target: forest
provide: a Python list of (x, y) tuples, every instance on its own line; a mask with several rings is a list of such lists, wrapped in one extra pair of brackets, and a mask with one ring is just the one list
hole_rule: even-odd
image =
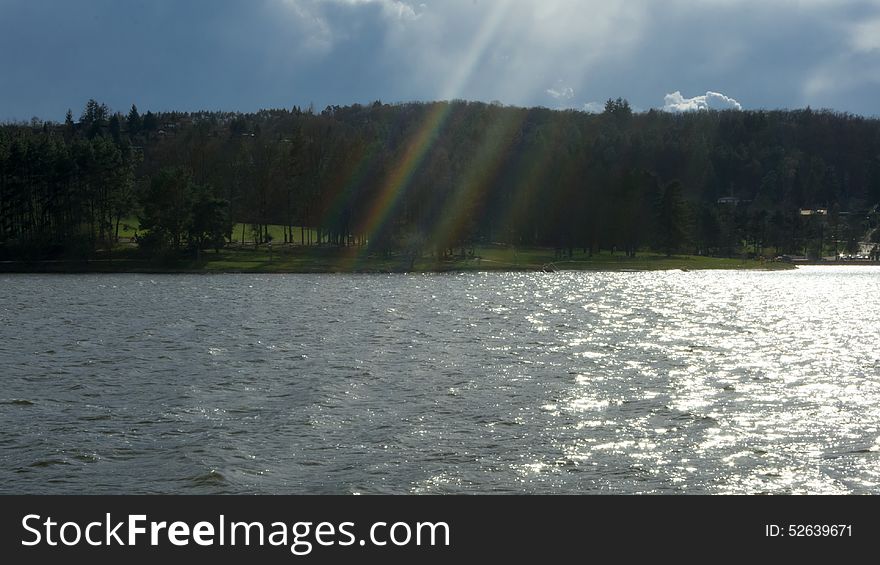
[(234, 245), (356, 247), (379, 256), (464, 256), (480, 245), (552, 247), (559, 256), (590, 255), (604, 249), (630, 257), (644, 251), (724, 257), (793, 254), (815, 257), (859, 252), (861, 242), (876, 240), (880, 186), (880, 120), (825, 110), (713, 111), (673, 114), (656, 111), (634, 113), (625, 99), (609, 100), (601, 114), (461, 101), (361, 105), (263, 110), (255, 113), (204, 112), (117, 112), (90, 99), (78, 118), (69, 110), (64, 124), (35, 119), (0, 126), (0, 260), (87, 258), (114, 253), (126, 231), (135, 231), (128, 244), (145, 256), (166, 258)]

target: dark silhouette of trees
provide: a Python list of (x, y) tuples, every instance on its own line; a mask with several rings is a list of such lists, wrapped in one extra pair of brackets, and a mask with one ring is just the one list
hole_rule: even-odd
[(110, 111), (106, 104), (100, 103), (91, 98), (87, 103), (80, 119), (80, 123), (86, 131), (89, 139), (93, 138), (100, 133), (102, 129), (106, 124)]
[(117, 143), (121, 143), (122, 123), (120, 114), (113, 114), (110, 118), (108, 122), (108, 131), (112, 139)]
[(632, 117), (632, 110), (628, 101), (619, 97), (616, 100), (610, 99), (605, 102), (604, 113), (614, 119), (619, 123), (624, 124)]
[(190, 174), (181, 168), (167, 168), (161, 170), (152, 178), (147, 190), (141, 194), (141, 204), (142, 212), (139, 218), (141, 228), (147, 232), (138, 242), (151, 251), (160, 251), (168, 249), (176, 250), (180, 249), (185, 233), (190, 225), (194, 194), (197, 189), (193, 183)]
[[(225, 112), (144, 112), (132, 105), (126, 117), (90, 99), (76, 124), (70, 111), (63, 125), (40, 122), (0, 125), (0, 256), (90, 255), (113, 247), (125, 218), (140, 217), (139, 240), (143, 248), (166, 251), (217, 248), (226, 241), (266, 243), (275, 224), (287, 245), (361, 245), (376, 253), (397, 254), (411, 262), (423, 252), (448, 257), (472, 254), (476, 245), (543, 246), (555, 248), (560, 258), (606, 250), (631, 256), (650, 248), (664, 252), (730, 256), (769, 253), (826, 254), (853, 248), (871, 233), (864, 217), (880, 199), (880, 120), (814, 110), (691, 113), (634, 112), (625, 99), (608, 100), (602, 115), (457, 101), (426, 103), (332, 106), (319, 113), (298, 108), (265, 110), (249, 114)], [(229, 234), (234, 222), (245, 225), (239, 233)]]
[(158, 130), (159, 126), (159, 122), (157, 116), (150, 111), (148, 111), (143, 115), (142, 126), (142, 130), (146, 132), (152, 132)]
[(664, 187), (662, 194), (657, 205), (656, 225), (657, 229), (655, 240), (656, 248), (668, 256), (677, 251), (683, 249), (688, 232), (687, 227), (688, 217), (685, 203), (682, 196), (680, 182), (672, 181)]
[(137, 135), (141, 130), (142, 124), (142, 120), (137, 108), (133, 103), (127, 117), (127, 128), (130, 135)]
[(225, 240), (232, 238), (233, 223), (229, 215), (229, 205), (228, 201), (215, 197), (205, 186), (197, 189), (192, 202), (189, 222), (187, 226), (187, 238), (190, 246), (197, 250), (212, 248), (219, 252), (220, 248), (224, 246)]

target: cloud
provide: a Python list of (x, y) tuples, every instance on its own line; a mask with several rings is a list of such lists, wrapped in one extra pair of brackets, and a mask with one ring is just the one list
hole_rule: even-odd
[(570, 100), (574, 98), (575, 92), (573, 88), (569, 87), (562, 87), (557, 89), (551, 88), (545, 90), (546, 94), (557, 100)]
[(680, 91), (665, 95), (664, 102), (663, 111), (676, 113), (706, 110), (742, 110), (742, 106), (737, 100), (720, 93), (709, 91), (704, 95), (698, 96), (691, 98), (684, 98)]
[[(880, 0), (682, 0), (609, 2), (605, 0), (255, 0), (210, 0), (191, 1), (99, 2), (101, 9), (88, 9), (66, 0), (0, 0), (0, 68), (4, 68), (4, 83), (17, 86), (0, 90), (0, 109), (10, 117), (26, 119), (35, 114), (62, 120), (66, 108), (94, 97), (122, 109), (137, 101), (139, 107), (197, 109), (204, 107), (249, 110), (270, 106), (345, 104), (381, 99), (388, 102), (461, 98), (524, 106), (545, 105), (601, 112), (600, 100), (626, 98), (634, 109), (661, 106), (658, 95), (678, 89), (663, 108), (674, 111), (737, 107), (738, 101), (710, 93), (686, 99), (681, 93), (703, 93), (708, 84), (717, 92), (735, 92), (748, 108), (823, 107), (876, 115), (880, 67)], [(52, 34), (36, 37), (33, 29), (54, 29)], [(128, 45), (125, 50), (106, 50), (106, 45)], [(112, 81), (104, 70), (116, 68)]]
[(870, 52), (880, 50), (880, 18), (856, 23), (851, 29), (850, 42), (854, 51), (859, 52)]
[[(875, 56), (879, 45), (880, 0), (837, 1), (833, 0), (703, 0), (698, 3), (686, 0), (607, 2), (598, 0), (318, 0), (262, 0), (287, 7), (297, 21), (290, 28), (288, 57), (301, 93), (314, 90), (314, 99), (326, 99), (317, 84), (329, 85), (323, 75), (333, 74), (333, 103), (376, 98), (392, 101), (447, 99), (497, 100), (519, 106), (543, 105), (599, 111), (586, 105), (593, 101), (626, 97), (633, 107), (654, 107), (656, 94), (671, 83), (684, 92), (696, 92), (706, 83), (723, 92), (737, 91), (753, 107), (792, 107), (820, 104), (861, 112), (873, 110), (877, 102), (866, 90), (874, 84), (874, 73), (856, 74), (860, 79), (841, 77), (838, 61), (845, 59), (847, 72), (855, 66), (851, 53)], [(692, 98), (673, 99), (663, 107), (669, 111), (738, 108), (739, 102), (724, 95), (710, 93)], [(365, 69), (356, 81), (343, 79), (342, 71)], [(292, 62), (296, 58), (314, 61), (309, 66)]]
[[(869, 18), (853, 24), (849, 27), (848, 48), (835, 53), (830, 53), (815, 64), (803, 81), (803, 102), (813, 106), (833, 108), (840, 108), (840, 101), (857, 93), (862, 93), (866, 99), (876, 99), (877, 88), (880, 87), (880, 61), (877, 56), (880, 52), (880, 18)], [(876, 115), (878, 110), (876, 104), (871, 104), (870, 114)]]
[(386, 16), (397, 19), (415, 19), (419, 17), (419, 10), (424, 8), (424, 5), (415, 6), (408, 2), (397, 0), (334, 0), (338, 3), (352, 5), (379, 5)]
[[(584, 102), (574, 99), (584, 78), (593, 70), (627, 57), (640, 38), (641, 31), (648, 22), (644, 10), (621, 3), (568, 0), (442, 0), (283, 0), (290, 11), (299, 21), (296, 33), (316, 36), (311, 42), (319, 47), (328, 46), (321, 56), (356, 58), (381, 69), (375, 73), (375, 82), (387, 92), (375, 94), (383, 99), (399, 100), (460, 98), (486, 100), (497, 99), (509, 104), (523, 105), (542, 104), (548, 96), (557, 101), (579, 107)], [(377, 38), (368, 50), (349, 50), (350, 39), (358, 33), (372, 33)], [(567, 77), (565, 86), (556, 81), (561, 76)]]

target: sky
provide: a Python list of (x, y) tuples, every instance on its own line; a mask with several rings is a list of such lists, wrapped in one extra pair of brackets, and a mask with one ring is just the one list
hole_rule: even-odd
[(69, 107), (78, 117), (89, 97), (107, 103), (113, 110), (126, 112), (133, 102), (142, 110), (201, 110), (253, 111), (263, 108), (345, 105), (356, 103), (464, 99), (513, 105), (600, 111), (608, 98), (625, 97), (638, 112), (654, 108), (670, 111), (699, 111), (707, 108), (764, 109), (814, 107), (872, 116), (880, 115), (880, 0), (164, 0), (0, 0), (0, 120), (61, 119)]

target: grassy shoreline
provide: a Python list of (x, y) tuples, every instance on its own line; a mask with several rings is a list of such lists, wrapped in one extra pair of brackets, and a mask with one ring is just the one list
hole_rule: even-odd
[(589, 256), (579, 252), (571, 258), (558, 256), (553, 249), (541, 248), (514, 249), (505, 247), (475, 248), (473, 256), (449, 258), (367, 255), (363, 248), (352, 248), (283, 246), (270, 251), (265, 245), (258, 248), (233, 248), (201, 253), (198, 259), (184, 257), (164, 262), (145, 259), (134, 249), (116, 249), (112, 256), (100, 255), (91, 260), (19, 261), (0, 261), (0, 273), (149, 273), (153, 274), (266, 273), (425, 273), (507, 271), (630, 271), (738, 269), (765, 270), (784, 270), (796, 268), (793, 264), (749, 259), (737, 259), (682, 255), (670, 256), (646, 253), (631, 257), (605, 252)]

